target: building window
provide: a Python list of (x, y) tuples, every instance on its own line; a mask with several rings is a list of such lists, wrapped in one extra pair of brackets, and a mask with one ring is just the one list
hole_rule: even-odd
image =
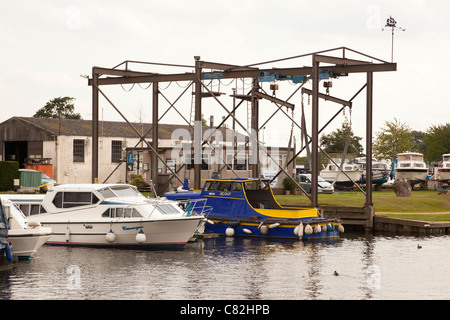
[(73, 142), (73, 162), (84, 162), (85, 150), (84, 151), (85, 145), (85, 140), (74, 139)]
[(113, 163), (119, 163), (122, 157), (122, 141), (112, 141), (111, 152), (111, 162)]

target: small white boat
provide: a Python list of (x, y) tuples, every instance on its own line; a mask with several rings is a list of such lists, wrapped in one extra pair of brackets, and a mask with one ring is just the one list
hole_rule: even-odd
[(38, 222), (53, 229), (53, 234), (46, 244), (61, 245), (68, 245), (151, 249), (160, 247), (169, 248), (183, 248), (197, 230), (203, 226), (206, 220), (203, 215), (191, 214), (183, 210), (178, 206), (178, 202), (162, 198), (147, 198), (137, 191), (134, 186), (125, 184), (69, 184), (67, 185), (59, 185), (48, 191), (45, 196), (33, 195), (28, 196), (30, 201), (41, 199), (40, 212), (44, 211), (46, 213), (32, 214), (27, 217), (28, 222)]
[(395, 172), (395, 179), (406, 179), (410, 182), (412, 187), (416, 184), (426, 180), (427, 176), (428, 169), (423, 159), (423, 154), (419, 153), (411, 152), (407, 152), (403, 153), (399, 153), (397, 156), (397, 162), (394, 170)]
[(29, 260), (33, 255), (52, 235), (52, 229), (49, 227), (43, 227), (37, 222), (28, 222), (22, 211), (12, 202), (2, 195), (1, 200), (1, 204), (8, 220), (8, 238), (12, 253), (13, 258), (17, 258), (19, 260)]
[(355, 182), (360, 182), (362, 175), (365, 171), (359, 168), (357, 164), (345, 162), (342, 167), (342, 172), (340, 171), (338, 166), (330, 162), (324, 169), (320, 171), (320, 176), (327, 181), (331, 183), (335, 183), (337, 187), (338, 186), (353, 186)]
[[(372, 159), (372, 183), (376, 185), (382, 185), (388, 181), (391, 170), (390, 165), (385, 162), (376, 160), (377, 159)], [(355, 163), (363, 170), (361, 182), (366, 184), (366, 157), (358, 157), (353, 160), (354, 164)]]
[(450, 153), (448, 154), (443, 154), (442, 164), (441, 165), (438, 169), (438, 175), (437, 180), (444, 182), (449, 181), (450, 183)]

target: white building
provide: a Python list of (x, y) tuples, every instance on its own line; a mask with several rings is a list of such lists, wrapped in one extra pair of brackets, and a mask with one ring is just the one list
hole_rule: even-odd
[[(24, 117), (13, 117), (0, 124), (0, 160), (9, 161), (18, 161), (21, 168), (28, 166), (40, 170), (44, 167), (49, 168), (48, 175), (52, 177), (59, 183), (92, 183), (92, 122), (88, 120), (77, 120)], [(133, 129), (125, 122), (100, 121), (99, 126), (99, 173), (98, 182), (128, 182), (130, 173), (141, 174), (145, 180), (150, 181), (150, 156), (152, 152), (145, 142), (142, 142)], [(220, 171), (222, 177), (251, 177), (251, 171), (248, 145), (246, 136), (237, 134), (235, 148), (226, 138), (231, 130), (220, 129), (222, 142), (217, 140), (213, 142), (220, 152), (213, 152), (206, 143), (202, 156), (202, 179), (211, 177), (212, 173)], [(158, 153), (163, 161), (158, 162), (158, 173), (162, 175), (171, 175), (164, 162), (182, 179), (187, 178), (193, 181), (193, 165), (188, 163), (179, 170), (183, 161), (188, 162), (194, 155), (189, 151), (192, 144), (189, 138), (194, 136), (192, 130), (187, 126), (159, 124)], [(278, 166), (274, 160), (285, 162), (287, 149), (268, 148), (272, 153), (270, 158), (266, 155), (259, 157), (262, 161), (261, 172), (278, 172)], [(134, 127), (144, 135), (151, 130), (151, 124), (132, 123)], [(184, 132), (189, 136), (182, 139), (174, 132)], [(177, 179), (173, 179), (173, 188), (181, 184)], [(147, 134), (147, 141), (151, 141), (151, 134)], [(210, 129), (210, 127), (203, 127), (203, 131)], [(177, 160), (176, 155), (180, 156)]]

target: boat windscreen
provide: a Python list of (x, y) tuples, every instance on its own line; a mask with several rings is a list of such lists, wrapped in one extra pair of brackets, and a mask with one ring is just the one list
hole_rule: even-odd
[(252, 181), (248, 181), (244, 182), (244, 188), (246, 191), (251, 190), (253, 191), (258, 190), (269, 190), (269, 181), (265, 180), (250, 180)]
[(129, 197), (142, 196), (140, 193), (129, 187), (119, 188), (113, 188), (113, 189), (108, 187), (98, 191), (103, 195), (104, 198), (125, 197)]

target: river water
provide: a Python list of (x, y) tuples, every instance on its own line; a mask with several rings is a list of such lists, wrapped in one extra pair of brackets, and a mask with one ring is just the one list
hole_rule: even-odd
[(222, 237), (189, 243), (182, 251), (151, 251), (70, 247), (43, 246), (32, 260), (15, 262), (12, 270), (0, 272), (0, 299), (5, 300), (207, 300), (395, 300), (450, 300), (450, 235), (420, 237), (355, 234), (345, 233), (338, 241), (311, 243)]

